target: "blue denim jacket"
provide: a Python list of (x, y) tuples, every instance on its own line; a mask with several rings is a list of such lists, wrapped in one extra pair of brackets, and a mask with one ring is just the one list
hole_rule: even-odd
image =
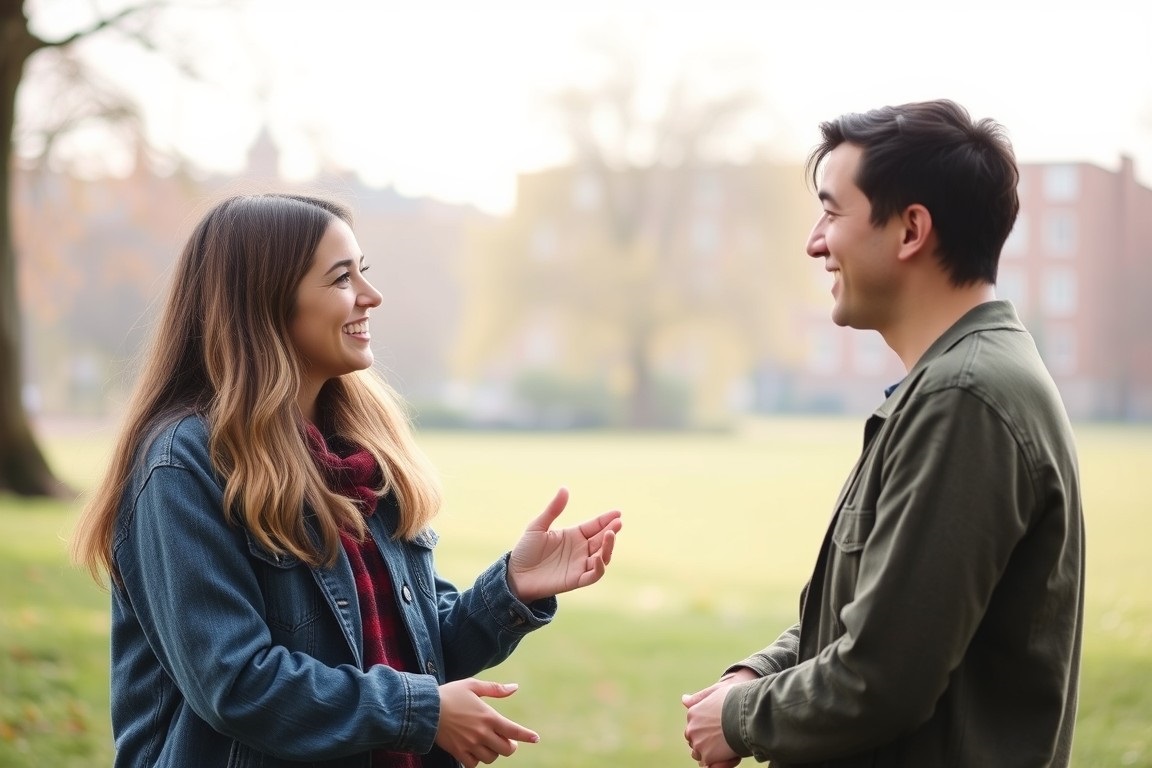
[(268, 553), (243, 528), (227, 523), (222, 510), (223, 487), (209, 460), (206, 426), (198, 416), (186, 416), (163, 427), (145, 448), (124, 492), (114, 534), (113, 553), (122, 580), (113, 588), (111, 696), (117, 767), (265, 767), (305, 765), (346, 768), (370, 766), (369, 752), (376, 748), (435, 754), (432, 765), (457, 764), (433, 745), (439, 719), (439, 684), (473, 675), (504, 660), (528, 632), (549, 623), (557, 608), (554, 597), (525, 606), (512, 595), (506, 581), (507, 555), (483, 572), (470, 589), (459, 591), (436, 574), (432, 559), (437, 536), (430, 528), (411, 542), (392, 540), (396, 507), (383, 499), (369, 526), (393, 577), (395, 596), (422, 672), (400, 672), (382, 665), (363, 670), (362, 626), (353, 574), (344, 555), (331, 568), (312, 568), (292, 558)]

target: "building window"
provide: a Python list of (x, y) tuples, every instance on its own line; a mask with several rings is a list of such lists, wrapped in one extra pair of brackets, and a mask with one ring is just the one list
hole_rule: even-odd
[(1044, 220), (1044, 240), (1045, 250), (1051, 255), (1057, 257), (1067, 257), (1075, 252), (1077, 237), (1077, 220), (1073, 212), (1064, 210), (1054, 210), (1047, 213)]
[(1074, 165), (1053, 165), (1045, 168), (1043, 180), (1044, 199), (1049, 202), (1068, 202), (1075, 201), (1079, 195), (1079, 171)]
[(558, 254), (559, 244), (555, 226), (549, 221), (538, 221), (533, 228), (530, 240), (529, 250), (532, 258), (537, 261), (545, 262), (554, 260)]
[(722, 192), (720, 180), (715, 173), (705, 173), (698, 176), (695, 181), (694, 190), (695, 205), (700, 208), (713, 209), (720, 207), (722, 200)]
[(556, 362), (558, 355), (559, 346), (553, 328), (541, 317), (536, 324), (528, 326), (524, 332), (522, 349), (524, 362), (530, 365), (545, 367)]
[(764, 247), (760, 229), (758, 226), (745, 223), (739, 229), (737, 239), (739, 250), (744, 253), (753, 254), (760, 254)]
[(572, 191), (572, 203), (577, 210), (590, 211), (599, 207), (601, 198), (601, 186), (596, 177), (590, 172), (579, 173), (576, 179)]
[(1076, 337), (1074, 332), (1071, 328), (1053, 327), (1047, 329), (1043, 337), (1043, 343), (1042, 356), (1050, 372), (1054, 375), (1066, 375), (1074, 373), (1077, 367), (1077, 356)]
[(1029, 236), (1029, 221), (1024, 213), (1020, 213), (1017, 218), (1015, 224), (1003, 246), (1002, 253), (1003, 256), (1012, 257), (1022, 255), (1027, 252)]
[(842, 337), (836, 329), (830, 328), (816, 329), (810, 329), (809, 343), (807, 347), (807, 370), (812, 373), (819, 374), (833, 374), (839, 370), (842, 351), (840, 341)]
[(1001, 267), (998, 273), (996, 287), (997, 297), (1011, 302), (1022, 315), (1027, 312), (1027, 285), (1024, 272), (1018, 269)]
[(692, 220), (689, 233), (690, 249), (688, 257), (692, 288), (696, 295), (703, 295), (715, 290), (719, 284), (719, 279), (717, 258), (720, 234), (717, 222), (714, 217), (698, 213)]
[(877, 375), (885, 371), (889, 349), (879, 334), (874, 332), (867, 332), (855, 334), (854, 357), (855, 368), (858, 373), (865, 375)]
[(1077, 305), (1077, 285), (1075, 273), (1069, 269), (1053, 269), (1044, 274), (1042, 293), (1043, 309), (1048, 316), (1055, 317), (1068, 317), (1075, 313)]
[(702, 215), (698, 215), (693, 218), (690, 233), (690, 238), (693, 252), (698, 260), (711, 261), (718, 248), (719, 234), (717, 223), (714, 217)]

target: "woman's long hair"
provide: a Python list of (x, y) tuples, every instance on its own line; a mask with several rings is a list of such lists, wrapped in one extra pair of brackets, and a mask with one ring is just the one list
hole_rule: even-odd
[[(87, 567), (99, 582), (104, 572), (118, 580), (111, 544), (116, 515), (144, 442), (156, 427), (183, 414), (201, 414), (208, 424), (211, 461), (224, 483), (224, 513), (271, 551), (294, 556), (311, 565), (331, 565), (338, 556), (341, 529), (365, 535), (365, 521), (352, 500), (332, 492), (308, 451), (296, 398), (301, 379), (301, 364), (290, 343), (288, 329), (294, 310), (296, 292), (329, 225), (337, 219), (350, 223), (349, 211), (330, 201), (298, 195), (268, 194), (230, 197), (215, 205), (194, 229), (178, 262), (165, 308), (140, 374), (107, 473), (83, 511), (71, 546), (74, 561)], [(401, 512), (395, 536), (409, 539), (424, 528), (440, 507), (440, 486), (428, 460), (415, 444), (408, 418), (394, 392), (370, 369), (331, 379), (320, 391), (318, 406), (327, 431), (369, 450), (384, 471), (380, 493), (395, 492)], [(310, 531), (304, 507), (308, 505), (319, 540)]]

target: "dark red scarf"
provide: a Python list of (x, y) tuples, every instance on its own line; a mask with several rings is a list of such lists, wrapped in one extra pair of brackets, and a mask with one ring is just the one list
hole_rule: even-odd
[[(363, 625), (364, 669), (381, 663), (400, 671), (418, 671), (417, 661), (396, 600), (391, 574), (370, 532), (362, 542), (346, 532), (341, 532), (341, 543), (352, 567)], [(320, 431), (312, 424), (307, 425), (308, 446), (330, 489), (334, 492), (354, 500), (367, 518), (375, 514), (379, 498), (375, 490), (382, 482), (382, 474), (374, 457), (366, 450), (353, 446), (338, 453), (331, 450)], [(419, 768), (422, 764), (420, 755), (379, 750), (373, 753), (373, 765), (388, 768)]]

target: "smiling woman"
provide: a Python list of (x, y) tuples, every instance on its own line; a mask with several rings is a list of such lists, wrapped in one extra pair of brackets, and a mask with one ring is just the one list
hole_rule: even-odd
[(373, 362), (369, 329), (369, 310), (381, 304), (382, 296), (364, 277), (367, 267), (351, 227), (343, 219), (333, 219), (317, 246), (312, 265), (301, 281), (296, 293), (295, 309), (289, 329), (289, 339), (300, 357), (302, 375), (297, 402), (302, 414), (310, 421), (316, 421), (316, 399), (324, 383), (341, 375), (370, 367)]
[(213, 207), (195, 228), (177, 265), (173, 286), (108, 472), (80, 519), (72, 554), (98, 577), (111, 577), (111, 712), (119, 764), (189, 766), (237, 764), (428, 768), (488, 763), (538, 739), (535, 732), (497, 713), (482, 697), (506, 697), (517, 688), (471, 677), (507, 658), (529, 632), (549, 623), (557, 607), (556, 595), (598, 582), (611, 558), (621, 513), (609, 511), (570, 529), (550, 530), (568, 501), (561, 489), (511, 549), (484, 570), (469, 589), (459, 590), (437, 574), (432, 553), (438, 537), (428, 524), (440, 507), (440, 486), (394, 394), (373, 370), (367, 319), (382, 297), (364, 278), (365, 263), (345, 208), (325, 200), (296, 194), (232, 196)]

